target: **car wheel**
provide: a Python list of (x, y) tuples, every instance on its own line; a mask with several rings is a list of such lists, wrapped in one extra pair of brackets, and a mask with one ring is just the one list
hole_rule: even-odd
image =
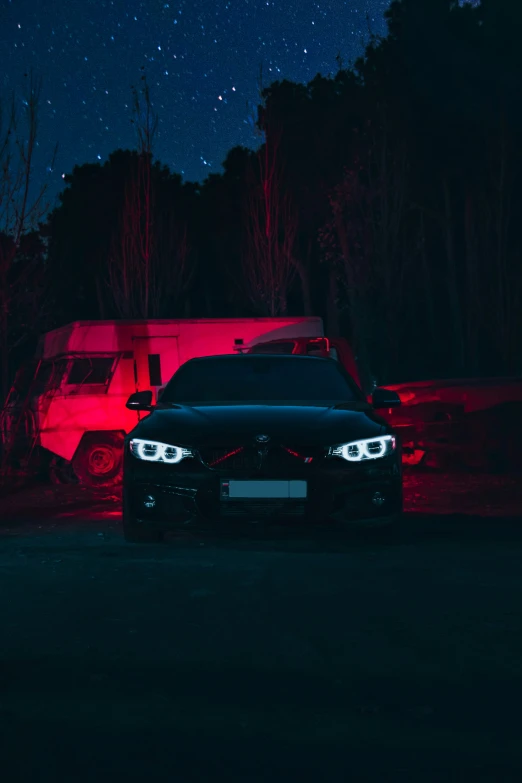
[(123, 438), (112, 434), (102, 435), (98, 435), (93, 437), (87, 436), (83, 439), (73, 460), (74, 470), (81, 484), (92, 487), (109, 487), (121, 482), (123, 454)]
[(122, 517), (123, 523), (123, 533), (125, 541), (129, 543), (161, 543), (164, 539), (164, 532), (159, 530), (145, 528), (137, 522), (131, 511), (128, 507), (126, 497), (125, 491), (123, 494), (123, 513)]
[(380, 526), (373, 528), (373, 534), (383, 543), (392, 543), (398, 540), (402, 528), (401, 524), (403, 516), (402, 512), (393, 515), (384, 520)]

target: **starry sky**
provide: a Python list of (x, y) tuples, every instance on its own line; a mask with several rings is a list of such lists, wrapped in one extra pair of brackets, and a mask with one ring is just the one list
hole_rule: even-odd
[[(145, 72), (159, 123), (155, 146), (155, 156), (187, 180), (202, 181), (211, 171), (219, 171), (229, 149), (238, 144), (254, 147), (259, 143), (252, 122), (257, 103), (260, 68), (263, 64), (264, 84), (283, 78), (306, 83), (319, 72), (325, 75), (337, 71), (336, 57), (339, 53), (347, 66), (363, 51), (369, 25), (376, 34), (386, 34), (383, 16), (389, 0), (141, 0), (0, 0), (0, 49), (2, 53), (1, 96), (22, 88), (23, 76), (30, 68), (43, 80), (36, 179), (47, 178), (50, 192), (55, 195), (63, 186), (63, 174), (70, 172), (75, 164), (104, 161), (113, 149), (135, 147), (136, 141), (131, 119), (132, 87)], [(54, 169), (47, 166), (55, 144), (60, 145)], [(18, 103), (23, 110), (22, 94), (18, 91)]]

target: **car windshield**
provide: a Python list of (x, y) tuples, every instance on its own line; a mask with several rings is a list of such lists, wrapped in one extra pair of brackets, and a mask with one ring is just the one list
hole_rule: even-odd
[(273, 357), (244, 355), (239, 357), (213, 357), (186, 363), (175, 374), (165, 388), (161, 398), (162, 403), (194, 403), (274, 402), (287, 403), (312, 402), (339, 402), (364, 401), (364, 397), (352, 379), (337, 362), (305, 357)]

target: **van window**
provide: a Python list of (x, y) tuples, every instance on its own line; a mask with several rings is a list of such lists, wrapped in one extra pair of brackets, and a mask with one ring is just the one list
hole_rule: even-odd
[(69, 361), (65, 358), (59, 358), (61, 359), (47, 360), (41, 363), (38, 372), (31, 389), (32, 397), (37, 397), (51, 391), (54, 391), (60, 387)]
[(77, 358), (73, 360), (70, 368), (66, 383), (69, 385), (105, 385), (108, 383), (114, 361), (114, 357), (87, 357), (83, 358)]
[(149, 379), (151, 386), (161, 386), (162, 382), (161, 369), (160, 354), (149, 354), (148, 357)]

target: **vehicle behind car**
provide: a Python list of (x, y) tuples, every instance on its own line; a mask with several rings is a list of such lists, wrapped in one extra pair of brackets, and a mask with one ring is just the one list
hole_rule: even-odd
[(42, 336), (34, 362), (20, 371), (0, 414), (0, 473), (16, 459), (19, 464), (27, 466), (31, 458), (39, 454), (48, 458), (51, 479), (59, 483), (75, 480), (90, 486), (109, 486), (121, 480), (123, 438), (138, 422), (137, 414), (124, 406), (129, 395), (136, 391), (151, 390), (155, 402), (168, 381), (181, 364), (194, 357), (228, 353), (232, 354), (257, 341), (293, 334), (312, 337), (323, 334), (322, 319), (314, 317), (276, 317), (272, 318), (200, 319), (115, 321), (78, 321), (51, 331)]

